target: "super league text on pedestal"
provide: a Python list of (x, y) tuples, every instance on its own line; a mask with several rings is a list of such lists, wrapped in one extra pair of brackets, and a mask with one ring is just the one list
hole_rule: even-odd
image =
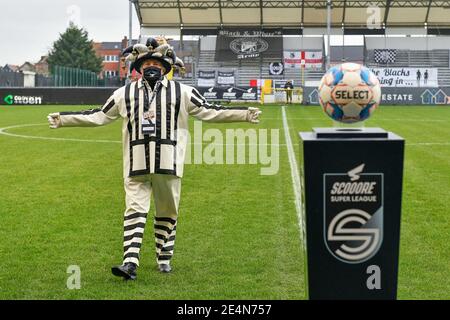
[(355, 129), (316, 128), (311, 132), (301, 132), (300, 160), (303, 185), (304, 216), (306, 220), (306, 236), (308, 291), (310, 299), (395, 299), (397, 292), (397, 280), (404, 146), (404, 141), (401, 137), (378, 128)]

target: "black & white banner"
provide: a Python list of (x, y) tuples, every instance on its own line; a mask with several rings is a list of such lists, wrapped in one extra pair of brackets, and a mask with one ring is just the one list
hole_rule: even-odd
[(377, 63), (385, 64), (389, 63), (392, 63), (396, 61), (396, 58), (397, 50), (393, 49), (375, 49), (374, 52), (374, 61)]
[(282, 29), (262, 29), (236, 28), (230, 28), (217, 31), (216, 50), (215, 61), (227, 61), (241, 59), (257, 58), (261, 56), (277, 56), (281, 59), (283, 52), (283, 46)]

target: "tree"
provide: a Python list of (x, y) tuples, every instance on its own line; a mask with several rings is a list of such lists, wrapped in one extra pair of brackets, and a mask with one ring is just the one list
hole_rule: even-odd
[(102, 70), (102, 59), (103, 58), (96, 56), (92, 41), (88, 39), (88, 32), (82, 28), (80, 28), (72, 23), (60, 36), (58, 40), (53, 43), (53, 46), (49, 53), (48, 62), (51, 67), (58, 66), (77, 68), (87, 70), (98, 73)]

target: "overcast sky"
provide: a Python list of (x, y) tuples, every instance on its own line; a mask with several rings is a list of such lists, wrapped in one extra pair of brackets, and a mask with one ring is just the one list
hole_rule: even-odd
[[(119, 41), (129, 33), (129, 0), (14, 0), (10, 1), (0, 0), (0, 66), (4, 66), (6, 63), (20, 65), (27, 61), (34, 63), (38, 61), (42, 55), (48, 54), (53, 42), (57, 40), (60, 33), (64, 32), (71, 20), (85, 28), (89, 34), (89, 38), (97, 42), (112, 41)], [(133, 38), (138, 38), (140, 30), (137, 16), (133, 5)], [(342, 44), (342, 36), (331, 36), (332, 45)], [(361, 39), (352, 39), (348, 37), (345, 44), (361, 44)]]
[[(74, 20), (87, 30), (90, 38), (97, 42), (108, 41), (120, 41), (126, 34), (128, 38), (129, 28), (128, 0), (16, 0), (10, 1), (0, 0), (0, 67), (7, 63), (19, 65), (26, 61), (37, 62), (41, 56), (48, 52), (52, 44), (67, 27), (70, 20)], [(137, 38), (139, 34), (139, 24), (133, 5), (133, 37)]]

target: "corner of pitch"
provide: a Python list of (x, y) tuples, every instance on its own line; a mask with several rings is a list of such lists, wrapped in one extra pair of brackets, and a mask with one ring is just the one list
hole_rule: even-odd
[(184, 133), (187, 137), (187, 142), (185, 164), (206, 164), (210, 165), (215, 164), (224, 165), (243, 164), (260, 165), (260, 175), (274, 175), (278, 173), (279, 169), (279, 129), (249, 128), (250, 129), (236, 128), (228, 128), (224, 130), (213, 128), (203, 129), (203, 125), (201, 121), (194, 121), (194, 125), (193, 136), (188, 132)]

